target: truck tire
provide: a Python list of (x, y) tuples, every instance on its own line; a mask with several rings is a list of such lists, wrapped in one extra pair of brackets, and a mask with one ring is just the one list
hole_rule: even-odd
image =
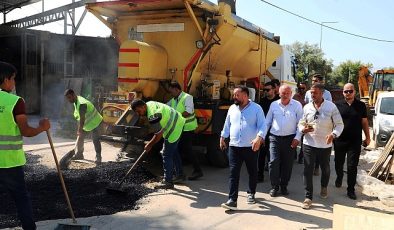
[(224, 151), (220, 150), (219, 144), (220, 136), (216, 135), (208, 139), (207, 144), (207, 158), (209, 163), (214, 166), (217, 167), (223, 168), (228, 167), (229, 164), (228, 159), (227, 150)]

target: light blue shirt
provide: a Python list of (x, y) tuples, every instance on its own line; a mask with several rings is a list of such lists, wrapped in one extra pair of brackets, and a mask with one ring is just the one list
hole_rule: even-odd
[(258, 136), (264, 138), (263, 133), (264, 129), (265, 117), (262, 108), (257, 104), (249, 100), (248, 105), (240, 111), (240, 107), (235, 104), (231, 105), (228, 111), (222, 132), (221, 133), (221, 137), (227, 138), (230, 137), (229, 145), (237, 147), (252, 147), (251, 141)]
[[(332, 101), (332, 97), (330, 92), (328, 90), (324, 90), (323, 95), (323, 99), (328, 101)], [(312, 102), (312, 99), (310, 90), (308, 90), (305, 95), (304, 102), (305, 100), (305, 104), (306, 103)]]
[(286, 136), (296, 134), (295, 139), (300, 141), (302, 133), (298, 129), (298, 123), (300, 119), (301, 119), (303, 115), (303, 111), (301, 103), (293, 99), (290, 100), (289, 104), (285, 105), (282, 104), (280, 99), (273, 102), (272, 103), (266, 117), (266, 124), (264, 132), (265, 136), (271, 126), (270, 133), (277, 136)]

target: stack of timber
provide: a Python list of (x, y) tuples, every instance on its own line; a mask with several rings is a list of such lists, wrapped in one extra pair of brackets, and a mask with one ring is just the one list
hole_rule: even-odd
[(368, 174), (368, 175), (379, 179), (385, 182), (387, 182), (388, 179), (393, 165), (393, 161), (394, 157), (393, 158), (394, 148), (394, 132), (391, 136), (384, 149), (380, 156), (373, 166)]

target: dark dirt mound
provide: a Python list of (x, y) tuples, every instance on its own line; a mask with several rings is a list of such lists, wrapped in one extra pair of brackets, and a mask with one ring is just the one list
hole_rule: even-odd
[[(140, 199), (145, 195), (153, 191), (143, 186), (144, 183), (155, 177), (142, 167), (138, 167), (128, 178), (123, 184), (126, 189), (127, 193), (122, 195), (107, 194), (106, 188), (110, 182), (119, 182), (131, 165), (129, 162), (115, 163), (108, 162), (94, 168), (74, 170), (67, 170), (63, 172), (64, 178), (75, 214), (76, 218), (112, 214), (121, 211), (136, 209), (136, 201)], [(66, 203), (57, 172), (40, 165), (33, 165), (37, 160), (37, 156), (33, 155), (28, 157), (28, 163), (25, 168), (25, 177), (27, 186), (31, 196), (35, 221), (54, 219), (71, 218)], [(6, 190), (0, 186), (0, 228), (10, 227), (14, 227), (19, 225), (13, 200)]]

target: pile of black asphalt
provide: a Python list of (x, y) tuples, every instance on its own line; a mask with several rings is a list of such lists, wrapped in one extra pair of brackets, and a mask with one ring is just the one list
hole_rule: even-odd
[[(106, 187), (110, 184), (118, 183), (132, 164), (129, 162), (107, 162), (93, 168), (83, 169), (72, 169), (63, 171), (63, 175), (76, 218), (113, 214), (122, 211), (138, 209), (137, 200), (154, 191), (143, 185), (154, 178), (152, 174), (142, 166), (138, 166), (136, 170), (130, 174), (121, 187), (126, 191), (124, 194), (111, 194), (107, 192)], [(35, 155), (28, 155), (28, 162), (25, 167), (25, 178), (27, 187), (32, 199), (33, 213), (35, 221), (70, 218), (70, 214), (68, 210), (66, 202), (57, 171), (52, 168), (50, 169), (37, 163), (39, 156)], [(14, 202), (10, 194), (2, 187), (0, 187), (0, 228), (6, 228), (20, 226), (17, 216)]]

